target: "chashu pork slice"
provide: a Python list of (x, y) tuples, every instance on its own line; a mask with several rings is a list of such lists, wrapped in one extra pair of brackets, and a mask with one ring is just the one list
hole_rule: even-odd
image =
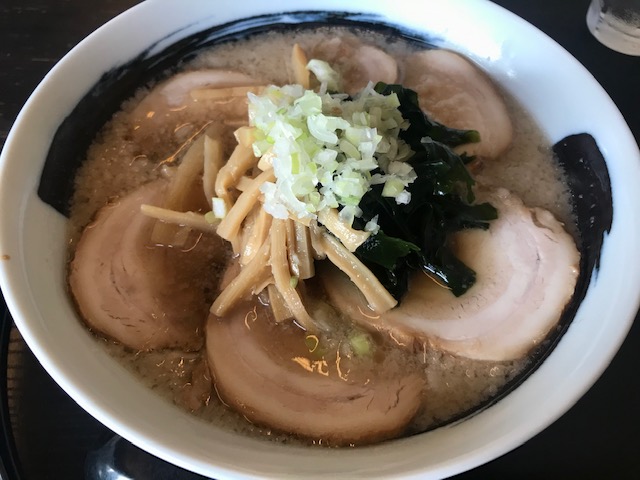
[(211, 263), (219, 253), (225, 251), (221, 239), (203, 236), (190, 251), (151, 245), (149, 239), (155, 221), (140, 213), (140, 204), (158, 204), (165, 190), (166, 182), (156, 181), (147, 184), (101, 209), (93, 222), (86, 227), (78, 243), (69, 271), (69, 285), (79, 311), (90, 328), (135, 350), (149, 350), (170, 347), (197, 349), (203, 344), (204, 326), (209, 306), (204, 296), (206, 285), (214, 276), (209, 272)]
[(455, 150), (486, 159), (496, 158), (510, 146), (513, 136), (513, 127), (507, 107), (500, 93), (486, 74), (464, 57), (451, 51), (442, 49), (434, 49), (419, 52), (411, 55), (406, 59), (404, 73), (404, 86), (417, 91), (421, 108), (433, 119), (449, 127), (461, 129), (477, 130), (480, 135), (480, 142), (458, 146)]
[[(240, 72), (226, 69), (202, 69), (178, 73), (159, 83), (150, 90), (130, 112), (130, 116), (133, 127), (132, 137), (143, 143), (144, 139), (168, 136), (193, 135), (198, 131), (192, 123), (193, 119), (206, 118), (208, 122), (217, 124), (222, 121), (240, 125), (247, 122), (247, 96), (244, 87), (249, 88), (260, 85), (258, 81)], [(217, 89), (220, 96), (207, 96), (206, 89)], [(200, 99), (193, 97), (199, 92), (203, 92), (204, 97)]]
[(326, 291), (332, 304), (359, 323), (390, 333), (399, 341), (407, 342), (413, 339), (427, 340), (436, 347), (460, 356), (482, 360), (504, 361), (517, 359), (526, 355), (544, 339), (557, 323), (574, 291), (578, 274), (580, 255), (572, 238), (550, 212), (537, 208), (526, 208), (519, 198), (504, 189), (479, 192), (477, 197), (480, 202), (488, 201), (498, 209), (498, 219), (492, 221), (488, 230), (472, 229), (458, 232), (452, 238), (457, 256), (476, 272), (476, 284), (463, 295), (458, 298), (422, 273), (415, 274), (411, 281), (408, 292), (397, 307), (381, 315), (372, 312), (359, 292), (342, 272), (325, 267), (320, 273)]
[(259, 84), (256, 80), (249, 76), (240, 72), (224, 69), (204, 69), (179, 73), (160, 83), (156, 86), (144, 97), (136, 108), (136, 113), (142, 116), (147, 116), (151, 117), (175, 109), (184, 108), (185, 104), (193, 101), (190, 95), (192, 91), (207, 88), (221, 88), (247, 86), (253, 86)]
[(293, 324), (276, 324), (272, 319), (268, 309), (255, 301), (241, 304), (226, 318), (209, 317), (206, 334), (206, 350), (216, 389), (222, 401), (236, 410), (254, 423), (336, 445), (362, 444), (391, 438), (401, 433), (417, 412), (421, 403), (423, 382), (417, 374), (410, 374), (396, 366), (388, 371), (369, 360), (359, 364), (336, 350), (320, 353), (323, 344), (318, 345), (316, 353), (310, 352), (305, 332)]

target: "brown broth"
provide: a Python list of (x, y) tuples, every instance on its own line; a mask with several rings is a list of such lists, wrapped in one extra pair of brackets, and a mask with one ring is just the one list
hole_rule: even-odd
[[(141, 115), (135, 108), (149, 91), (142, 90), (124, 106), (97, 136), (77, 177), (71, 219), (72, 250), (81, 231), (98, 209), (111, 198), (125, 194), (142, 184), (167, 174), (159, 163), (172, 156), (191, 135), (212, 119), (217, 122), (223, 135), (228, 138), (227, 155), (233, 143), (231, 137), (234, 128), (222, 124), (207, 107), (186, 112), (178, 110), (163, 113), (163, 118)], [(424, 394), (425, 406), (409, 429), (409, 433), (424, 431), (472, 409), (498, 394), (506, 383), (526, 368), (527, 359), (511, 362), (490, 362), (465, 359), (435, 350), (425, 343), (412, 353), (400, 348), (387, 337), (380, 346), (391, 360), (407, 363), (425, 378), (427, 387)], [(549, 143), (527, 113), (511, 99), (506, 98), (515, 129), (514, 145), (500, 158), (483, 166), (481, 173), (484, 182), (507, 187), (523, 199), (528, 206), (538, 206), (548, 209), (571, 228), (572, 220), (568, 191), (559, 168), (553, 161)], [(290, 49), (295, 41), (305, 48), (310, 48), (327, 35), (326, 28), (317, 31), (289, 33), (285, 35), (271, 33), (219, 46), (202, 54), (189, 64), (184, 66), (185, 70), (220, 67), (241, 71), (265, 83), (283, 84), (291, 82)], [(193, 405), (185, 400), (191, 387), (193, 370), (202, 359), (202, 352), (188, 353), (178, 351), (132, 352), (114, 343), (102, 340), (109, 353), (124, 364), (141, 381), (170, 401), (188, 410)], [(322, 440), (302, 440), (251, 424), (240, 415), (224, 407), (213, 390), (204, 405), (193, 413), (204, 420), (247, 435), (270, 438), (283, 443), (322, 443)], [(366, 42), (381, 45), (400, 59), (417, 47), (400, 42), (392, 42), (373, 33), (359, 32)]]

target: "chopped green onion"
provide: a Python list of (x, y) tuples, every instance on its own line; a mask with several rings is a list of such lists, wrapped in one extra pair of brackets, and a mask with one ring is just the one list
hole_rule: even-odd
[[(275, 176), (275, 182), (261, 186), (265, 210), (276, 218), (297, 218), (301, 220), (315, 220), (318, 212), (326, 209), (358, 206), (364, 195), (377, 183), (384, 183), (387, 196), (394, 197), (398, 202), (405, 201), (408, 195), (406, 188), (416, 177), (411, 164), (398, 161), (397, 154), (412, 151), (398, 136), (407, 123), (398, 109), (398, 99), (395, 93), (386, 96), (376, 92), (371, 84), (352, 98), (343, 94), (317, 93), (297, 85), (286, 85), (282, 87), (268, 86), (261, 95), (248, 94), (250, 124), (256, 128), (253, 150), (259, 156), (269, 153)], [(324, 62), (311, 61), (309, 67), (321, 81), (332, 82), (333, 70)], [(348, 213), (348, 218), (361, 215), (356, 209)], [(374, 174), (375, 169), (382, 172)]]
[(227, 214), (227, 205), (225, 200), (217, 197), (213, 197), (212, 200), (212, 215), (217, 219), (223, 219)]
[(204, 216), (206, 222), (210, 224), (214, 224), (219, 220), (215, 215), (213, 211), (208, 211), (210, 212), (206, 212)]
[(400, 179), (396, 178), (389, 178), (385, 183), (383, 188), (382, 195), (384, 197), (397, 197), (404, 189), (404, 184)]
[(307, 64), (306, 68), (313, 73), (320, 82), (325, 85), (325, 89), (332, 91), (339, 91), (341, 88), (341, 82), (338, 73), (334, 70), (331, 67), (327, 62), (316, 59), (312, 59)]
[(349, 340), (351, 348), (355, 355), (360, 357), (367, 356), (371, 356), (373, 352), (374, 345), (371, 336), (368, 334), (363, 332), (359, 332), (352, 336), (351, 336)]

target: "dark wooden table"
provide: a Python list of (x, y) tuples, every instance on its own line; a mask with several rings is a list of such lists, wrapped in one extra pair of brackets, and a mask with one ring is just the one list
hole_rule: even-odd
[[(640, 322), (636, 321), (626, 341), (608, 369), (594, 387), (561, 419), (521, 447), (499, 459), (458, 477), (462, 479), (542, 478), (640, 478)], [(46, 374), (26, 347), (0, 303), (3, 343), (9, 346), (1, 354), (0, 390), (3, 406), (2, 425), (15, 442), (15, 450), (8, 449), (6, 440), (1, 446), (2, 461), (0, 476), (5, 480), (80, 479), (85, 477), (84, 465), (88, 452), (100, 447), (112, 436), (111, 432), (79, 408)], [(51, 67), (75, 44), (98, 26), (137, 2), (133, 0), (0, 0), (0, 146), (2, 145), (18, 112), (30, 93)], [(584, 21), (588, 0), (542, 0), (534, 1), (498, 0), (500, 4), (526, 19), (554, 38), (584, 64), (609, 93), (624, 115), (638, 140), (640, 136), (640, 57), (628, 57), (608, 50), (590, 36)], [(162, 473), (141, 468), (135, 480), (159, 479)], [(174, 470), (166, 470), (165, 478), (186, 479), (194, 476)]]

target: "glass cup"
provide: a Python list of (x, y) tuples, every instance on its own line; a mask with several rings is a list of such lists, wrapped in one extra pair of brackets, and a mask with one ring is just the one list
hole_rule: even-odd
[(640, 56), (640, 0), (591, 0), (586, 19), (589, 30), (602, 44), (616, 51), (629, 55)]

